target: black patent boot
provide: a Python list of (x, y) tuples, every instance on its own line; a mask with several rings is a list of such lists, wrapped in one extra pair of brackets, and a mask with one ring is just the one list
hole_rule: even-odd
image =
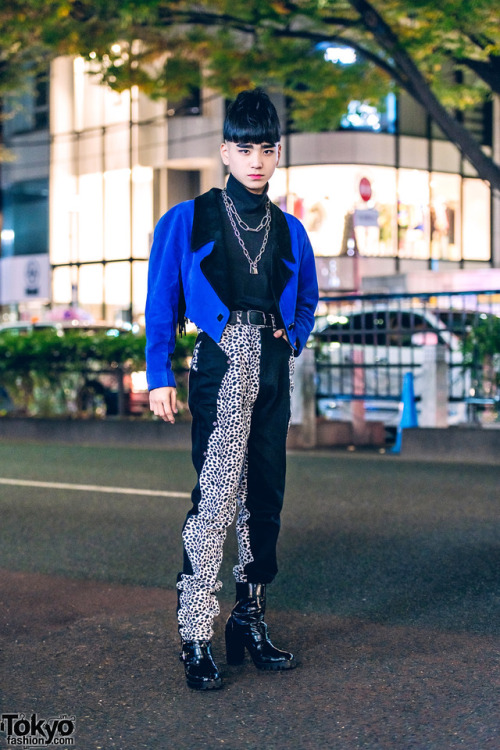
[(222, 681), (218, 670), (211, 653), (211, 643), (208, 641), (183, 641), (181, 653), (179, 657), (184, 664), (187, 684), (191, 689), (203, 690), (218, 689), (222, 687)]
[(291, 653), (275, 648), (269, 639), (267, 625), (264, 621), (266, 588), (265, 584), (243, 583), (237, 583), (236, 605), (227, 621), (225, 632), (227, 663), (231, 665), (241, 664), (244, 660), (245, 648), (249, 651), (251, 657), (256, 667), (263, 670), (282, 670), (294, 668), (296, 664), (294, 657)]

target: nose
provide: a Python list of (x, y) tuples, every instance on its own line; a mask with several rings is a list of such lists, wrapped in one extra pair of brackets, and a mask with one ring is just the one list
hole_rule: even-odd
[(254, 149), (252, 152), (251, 167), (254, 168), (260, 169), (262, 166), (262, 156), (260, 152), (260, 151)]

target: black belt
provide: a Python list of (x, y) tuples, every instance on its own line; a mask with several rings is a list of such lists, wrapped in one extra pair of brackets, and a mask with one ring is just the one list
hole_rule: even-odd
[(275, 317), (273, 314), (255, 310), (246, 310), (242, 311), (231, 311), (228, 321), (228, 324), (233, 325), (249, 325), (259, 327), (269, 327), (276, 328), (276, 322)]

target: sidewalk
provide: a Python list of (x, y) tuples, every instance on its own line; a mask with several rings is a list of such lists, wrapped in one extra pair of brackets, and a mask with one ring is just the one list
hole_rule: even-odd
[[(166, 424), (159, 420), (148, 420), (109, 418), (104, 420), (94, 419), (87, 420), (36, 418), (0, 418), (0, 443), (9, 441), (60, 442), (69, 445), (95, 445), (123, 447), (146, 447), (159, 450), (191, 450), (191, 421), (177, 421), (174, 425)], [(401, 457), (425, 461), (471, 462), (497, 464), (500, 453), (500, 425), (496, 424), (485, 427), (467, 425), (445, 428), (415, 428), (403, 430)], [(318, 425), (320, 431), (322, 447), (313, 450), (345, 451), (352, 441), (352, 429), (347, 429), (348, 423), (331, 423), (337, 430), (326, 430), (327, 423), (321, 421)], [(379, 429), (374, 429), (372, 445), (359, 446), (361, 450), (376, 453), (383, 445), (381, 425)], [(288, 446), (292, 448), (299, 443), (298, 436), (300, 425), (291, 425)], [(324, 446), (334, 439), (340, 441), (339, 445)]]

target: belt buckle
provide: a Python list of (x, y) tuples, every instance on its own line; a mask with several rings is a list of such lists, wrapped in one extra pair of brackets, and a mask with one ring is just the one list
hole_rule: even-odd
[[(247, 314), (248, 315), (248, 319), (251, 324), (256, 326), (259, 327), (266, 327), (266, 315), (263, 311), (255, 310), (249, 310)], [(261, 316), (262, 318), (262, 322), (260, 323), (251, 323), (251, 315), (256, 314)]]

